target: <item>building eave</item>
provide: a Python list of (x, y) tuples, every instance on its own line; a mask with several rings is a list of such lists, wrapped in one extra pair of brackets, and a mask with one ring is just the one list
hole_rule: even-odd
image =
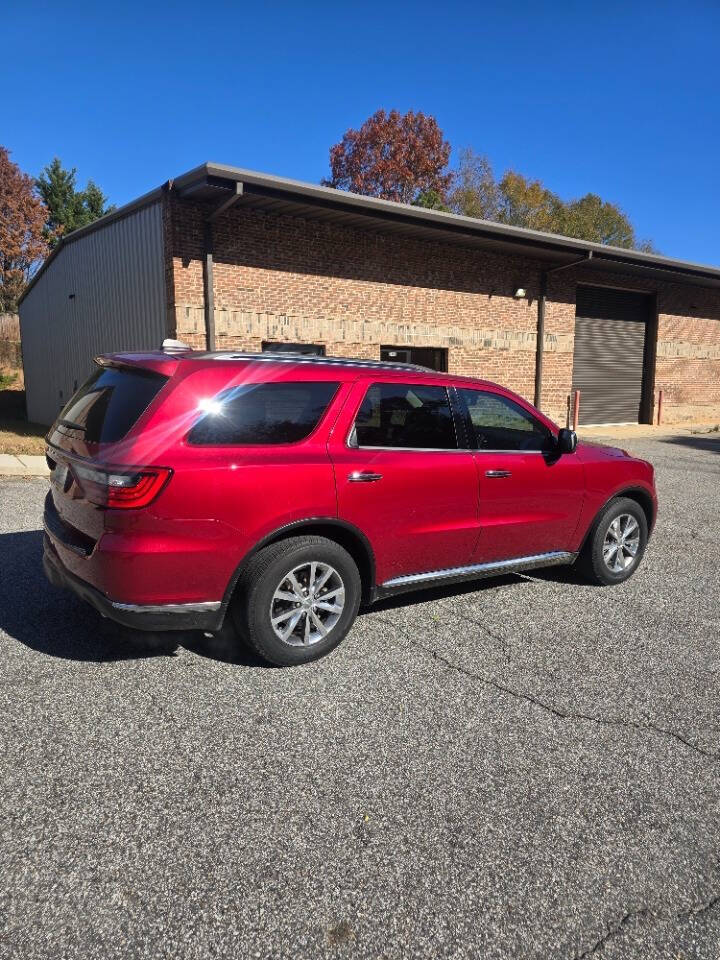
[(222, 197), (238, 183), (243, 185), (242, 206), (297, 216), (308, 216), (350, 226), (389, 231), (395, 235), (440, 240), (475, 246), (500, 253), (533, 257), (555, 264), (567, 263), (585, 256), (594, 270), (601, 269), (653, 277), (659, 281), (688, 283), (708, 287), (720, 287), (720, 268), (650, 253), (605, 245), (554, 234), (501, 224), (376, 198), (221, 164), (205, 163), (185, 173), (113, 212), (63, 238), (33, 278), (24, 293), (21, 302), (60, 251), (76, 240), (160, 199), (165, 192), (170, 191), (185, 199), (208, 203)]

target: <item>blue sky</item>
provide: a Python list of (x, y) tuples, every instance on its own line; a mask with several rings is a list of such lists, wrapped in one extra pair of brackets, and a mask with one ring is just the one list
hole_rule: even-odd
[(119, 205), (204, 161), (222, 162), (317, 183), (327, 173), (328, 148), (379, 107), (422, 110), (435, 115), (454, 148), (469, 146), (488, 155), (497, 171), (510, 167), (541, 180), (565, 198), (593, 191), (625, 208), (641, 237), (651, 239), (665, 255), (720, 265), (720, 193), (717, 180), (720, 149), (720, 0), (673, 2), (534, 2), (356, 3), (348, 5), (311, 2), (264, 4), (121, 2), (117, 5), (76, 2), (46, 4), (31, 2), (7, 4), (2, 16), (3, 51), (0, 73), (4, 95), (0, 139), (23, 169), (35, 174), (55, 155), (78, 170), (82, 185), (89, 176)]

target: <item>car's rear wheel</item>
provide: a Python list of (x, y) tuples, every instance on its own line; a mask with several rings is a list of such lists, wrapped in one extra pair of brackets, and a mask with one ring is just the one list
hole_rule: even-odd
[(291, 538), (264, 548), (251, 561), (241, 580), (232, 609), (233, 622), (244, 640), (263, 658), (274, 664), (282, 666), (296, 665), (318, 659), (333, 650), (346, 635), (355, 620), (361, 599), (361, 582), (357, 566), (348, 552), (338, 544), (324, 537), (305, 536)]
[(577, 564), (580, 571), (589, 581), (603, 586), (621, 583), (633, 575), (639, 565), (647, 545), (648, 533), (647, 518), (639, 503), (629, 498), (622, 497), (611, 500), (596, 519), (585, 543)]

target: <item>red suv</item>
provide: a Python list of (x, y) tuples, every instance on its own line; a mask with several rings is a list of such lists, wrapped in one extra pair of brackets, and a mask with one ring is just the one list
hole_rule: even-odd
[(273, 354), (202, 353), (168, 346), (163, 352), (101, 356), (95, 373), (65, 407), (47, 437), (51, 484), (44, 511), (46, 574), (54, 584), (71, 589), (109, 618), (145, 630), (196, 629), (218, 632), (228, 616), (241, 637), (266, 659), (280, 665), (298, 664), (327, 654), (347, 634), (361, 605), (397, 592), (556, 564), (575, 564), (596, 584), (618, 584), (635, 573), (657, 514), (653, 467), (621, 450), (577, 442), (574, 432), (558, 427), (520, 397), (490, 382), (447, 375), (404, 364)]

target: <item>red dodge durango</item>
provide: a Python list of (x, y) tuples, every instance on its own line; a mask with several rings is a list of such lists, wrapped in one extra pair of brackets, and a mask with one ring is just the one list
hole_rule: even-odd
[(266, 660), (279, 665), (299, 664), (328, 654), (350, 630), (360, 605), (397, 592), (558, 564), (576, 565), (590, 582), (609, 586), (626, 580), (638, 568), (654, 524), (657, 505), (652, 465), (618, 449), (582, 443), (514, 393), (490, 382), (438, 373), (406, 364), (284, 354), (203, 353), (169, 341), (162, 351), (99, 356), (96, 371), (60, 413), (46, 440), (51, 483), (45, 506), (45, 572), (52, 583), (70, 589), (106, 616), (137, 629), (220, 631), (227, 617), (241, 638)]

